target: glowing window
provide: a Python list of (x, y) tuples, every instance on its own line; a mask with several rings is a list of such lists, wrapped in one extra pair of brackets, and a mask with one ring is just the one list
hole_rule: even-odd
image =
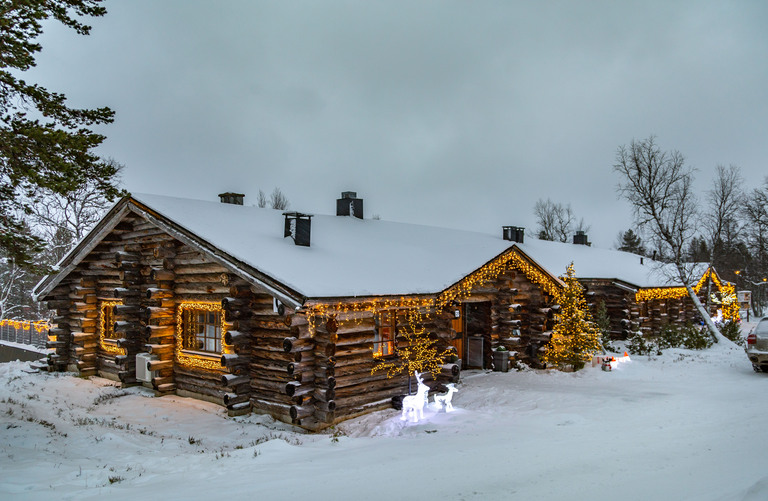
[(394, 354), (394, 346), (397, 330), (397, 310), (388, 310), (377, 313), (375, 336), (373, 346), (373, 353), (374, 357), (382, 357)]
[(119, 336), (114, 329), (115, 318), (113, 309), (115, 305), (119, 305), (123, 302), (118, 300), (116, 301), (102, 301), (100, 305), (99, 326), (99, 331), (100, 345), (103, 350), (112, 354), (124, 354), (124, 350), (117, 347), (116, 342)]
[(213, 311), (209, 309), (193, 308), (185, 308), (182, 313), (182, 335), (183, 349), (187, 350), (207, 352), (219, 354), (222, 352), (222, 330), (221, 326), (222, 320), (221, 311)]

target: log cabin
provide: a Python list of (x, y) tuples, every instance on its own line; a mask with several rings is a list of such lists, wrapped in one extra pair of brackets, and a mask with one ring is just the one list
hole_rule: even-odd
[[(626, 339), (630, 334), (638, 331), (648, 334), (658, 333), (662, 326), (670, 323), (683, 325), (688, 322), (696, 323), (698, 315), (674, 266), (631, 253), (591, 247), (584, 233), (578, 232), (573, 238), (573, 244), (533, 240), (518, 246), (528, 255), (533, 256), (542, 267), (556, 273), (563, 273), (567, 265), (573, 262), (579, 283), (584, 287), (586, 296), (594, 317), (600, 301), (604, 302), (610, 323), (611, 338), (618, 340)], [(714, 268), (705, 263), (690, 263), (685, 266), (690, 283), (702, 303), (712, 316), (718, 307), (709, 300), (711, 294), (722, 292), (723, 285)]]
[(653, 266), (635, 255), (583, 246), (533, 240), (525, 243), (523, 228), (506, 225), (498, 235), (364, 219), (363, 200), (346, 191), (336, 202), (336, 216), (283, 212), (244, 205), (244, 194), (223, 193), (220, 203), (138, 194), (122, 198), (62, 260), (56, 273), (42, 279), (33, 294), (56, 312), (49, 359), (50, 370), (69, 370), (151, 388), (160, 395), (174, 394), (207, 400), (225, 406), (230, 416), (256, 411), (310, 430), (320, 430), (342, 420), (390, 406), (393, 399), (407, 391), (408, 377), (374, 370), (380, 361), (394, 358), (407, 330), (425, 329), (440, 349), (451, 348), (456, 355), (445, 359), (438, 374), (425, 376), (432, 388), (457, 379), (461, 368), (490, 368), (493, 349), (504, 345), (517, 360), (535, 367), (553, 326), (563, 283), (558, 277), (572, 260), (590, 295), (607, 298), (611, 318), (619, 334), (629, 328), (652, 328), (660, 321), (684, 316), (652, 291), (674, 289), (651, 279)]
[(145, 385), (160, 394), (175, 394), (208, 400), (225, 406), (231, 416), (256, 411), (315, 431), (346, 419), (387, 406), (408, 388), (407, 377), (374, 370), (380, 360), (393, 359), (407, 329), (424, 328), (441, 349), (452, 349), (455, 355), (444, 360), (439, 372), (425, 379), (433, 388), (458, 378), (460, 368), (490, 368), (493, 348), (504, 345), (523, 362), (537, 364), (537, 352), (548, 339), (563, 282), (530, 258), (520, 246), (522, 228), (505, 227), (499, 236), (363, 218), (363, 200), (347, 191), (336, 202), (336, 216), (283, 212), (243, 205), (244, 194), (222, 193), (220, 203), (138, 194), (122, 198), (35, 289), (34, 295), (56, 312), (49, 364), (52, 370), (67, 370), (119, 380), (125, 385)]

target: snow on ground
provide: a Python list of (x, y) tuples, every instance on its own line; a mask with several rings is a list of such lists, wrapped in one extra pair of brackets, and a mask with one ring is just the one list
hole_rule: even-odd
[(29, 374), (27, 362), (0, 363), (0, 499), (176, 499), (233, 498), (346, 500), (351, 499), (550, 499), (554, 498), (644, 500), (653, 499), (768, 500), (768, 459), (763, 448), (768, 442), (768, 375), (754, 373), (741, 347), (719, 345), (707, 351), (669, 350), (659, 357), (636, 357), (609, 373), (590, 367), (576, 373), (531, 370), (503, 373), (464, 371), (452, 414), (428, 409), (424, 423), (402, 423), (396, 410), (387, 410), (349, 421), (324, 434), (310, 435), (261, 415), (228, 418), (221, 406), (176, 396), (157, 397), (144, 388), (122, 389), (102, 378), (81, 379), (70, 374)]

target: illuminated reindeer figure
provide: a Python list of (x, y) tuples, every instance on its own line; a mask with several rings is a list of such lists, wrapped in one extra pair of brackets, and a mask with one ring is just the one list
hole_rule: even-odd
[(438, 410), (444, 406), (446, 412), (450, 412), (453, 410), (452, 401), (451, 403), (453, 393), (458, 392), (458, 389), (456, 389), (454, 383), (449, 383), (445, 385), (448, 389), (446, 394), (439, 395), (435, 395), (434, 400), (435, 404), (438, 406)]
[(416, 395), (409, 395), (404, 397), (402, 403), (402, 413), (401, 420), (406, 420), (408, 415), (412, 413), (412, 421), (416, 422), (424, 417), (423, 412), (424, 407), (427, 400), (427, 395), (429, 391), (429, 387), (423, 383), (423, 380), (418, 372), (414, 371), (415, 376), (418, 384)]

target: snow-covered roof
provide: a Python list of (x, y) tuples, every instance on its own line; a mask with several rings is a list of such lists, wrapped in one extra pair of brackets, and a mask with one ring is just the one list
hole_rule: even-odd
[[(518, 247), (551, 273), (560, 276), (564, 275), (568, 265), (573, 261), (576, 278), (616, 280), (642, 288), (680, 285), (673, 267), (632, 253), (588, 246), (531, 239), (526, 239), (524, 244), (518, 244)], [(706, 270), (706, 264), (703, 269), (696, 271), (695, 278), (700, 278)]]
[(254, 207), (134, 193), (133, 199), (228, 254), (308, 298), (439, 293), (449, 287), (513, 245), (497, 236), (467, 231), (342, 216), (314, 215), (311, 221), (311, 246), (296, 246), (292, 239), (283, 237), (284, 217), (281, 211)]
[[(523, 245), (503, 240), (501, 233), (493, 234), (344, 216), (314, 215), (311, 221), (311, 246), (296, 246), (292, 239), (283, 237), (285, 220), (281, 211), (255, 207), (146, 194), (134, 194), (129, 199), (119, 202), (91, 233), (61, 261), (61, 276), (66, 275), (118, 221), (131, 208), (176, 232), (184, 240), (220, 257), (228, 264), (233, 263), (267, 286), (279, 284), (276, 291), (297, 302), (302, 299), (422, 294), (435, 294), (443, 291), (514, 246), (553, 277), (563, 276), (567, 266), (573, 261), (577, 278), (612, 279), (638, 288), (677, 285), (656, 261), (625, 252), (528, 238)], [(58, 281), (55, 275), (42, 280), (35, 289), (35, 296), (45, 295)]]

